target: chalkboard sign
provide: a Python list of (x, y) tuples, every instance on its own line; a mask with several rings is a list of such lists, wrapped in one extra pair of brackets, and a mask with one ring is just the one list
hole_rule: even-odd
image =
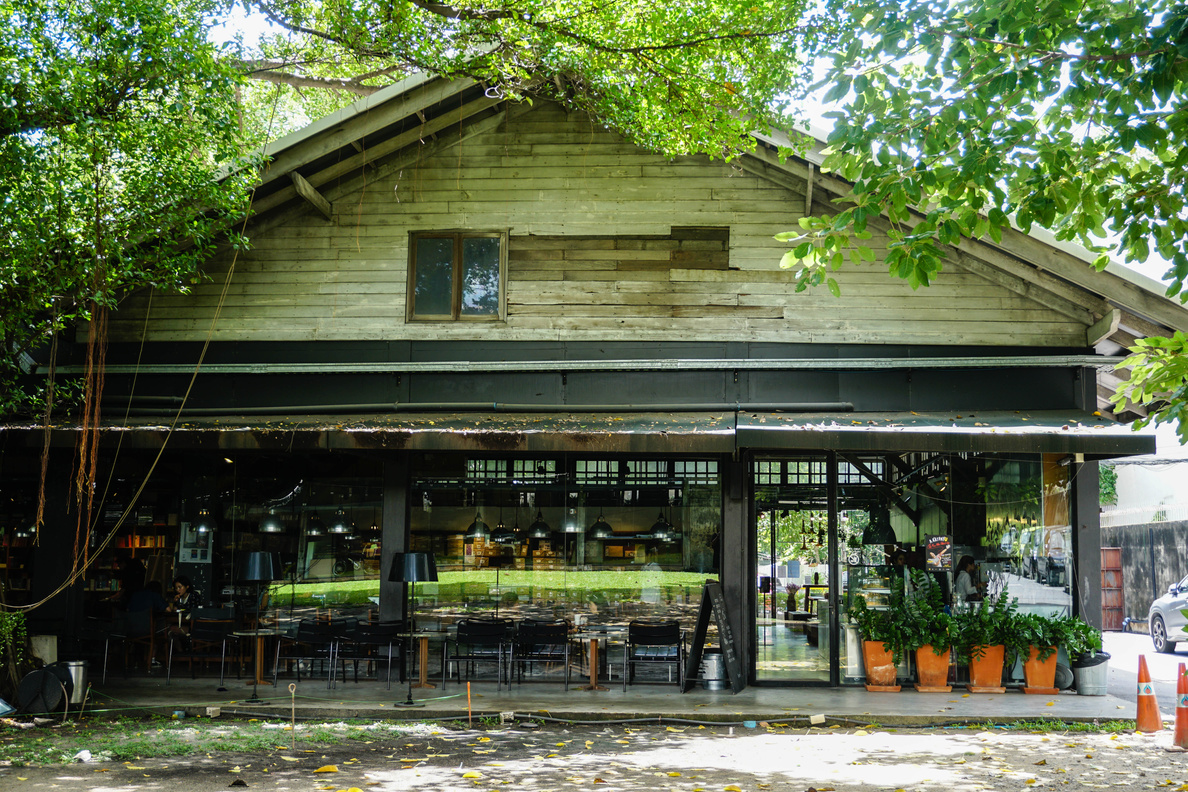
[(683, 692), (689, 691), (700, 678), (700, 670), (711, 613), (717, 626), (719, 638), (720, 648), (733, 693), (737, 693), (744, 689), (746, 685), (740, 661), (736, 652), (734, 638), (727, 617), (726, 605), (720, 582), (707, 580), (704, 587), (695, 630), (687, 661)]

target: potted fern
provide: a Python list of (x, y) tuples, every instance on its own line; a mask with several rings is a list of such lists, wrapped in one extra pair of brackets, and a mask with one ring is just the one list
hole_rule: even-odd
[(856, 598), (848, 611), (849, 620), (857, 629), (863, 641), (863, 657), (867, 690), (873, 692), (898, 692), (900, 687), (896, 682), (898, 666), (903, 654), (902, 608), (895, 598), (890, 608), (884, 609), (873, 609), (868, 607), (864, 599)]
[(970, 670), (970, 682), (967, 687), (970, 692), (981, 693), (1002, 693), (1006, 688), (1001, 684), (1007, 644), (1011, 641), (1016, 613), (1017, 601), (1010, 599), (1005, 585), (999, 596), (975, 603), (954, 617), (954, 647), (958, 662), (968, 663)]
[(1011, 648), (1023, 661), (1025, 681), (1023, 692), (1030, 694), (1050, 695), (1059, 692), (1055, 685), (1056, 657), (1059, 646), (1066, 643), (1071, 631), (1071, 620), (1064, 617), (1053, 617), (1032, 613), (1016, 614), (1014, 621)]
[(915, 653), (918, 681), (915, 687), (919, 692), (948, 692), (952, 689), (947, 683), (954, 632), (953, 617), (947, 612), (942, 599), (940, 590), (924, 572), (912, 570), (912, 580), (917, 594), (904, 600), (904, 648)]

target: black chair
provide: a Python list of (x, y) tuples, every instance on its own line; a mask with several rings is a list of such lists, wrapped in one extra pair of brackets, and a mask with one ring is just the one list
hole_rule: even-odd
[(327, 688), (331, 687), (334, 678), (336, 653), (343, 629), (338, 625), (314, 619), (304, 619), (297, 624), (295, 632), (290, 635), (281, 635), (277, 637), (273, 681), (275, 686), (282, 661), (291, 663), (295, 669), (297, 681), (301, 681), (301, 662), (309, 662), (311, 672), (314, 663), (321, 662), (327, 670)]
[(211, 619), (195, 616), (190, 623), (188, 634), (178, 631), (171, 633), (167, 670), (166, 685), (170, 683), (173, 659), (185, 660), (189, 663), (192, 679), (196, 678), (194, 667), (195, 661), (208, 662), (217, 658), (220, 663), (220, 689), (224, 686), (226, 661), (228, 648), (235, 626), (234, 618)]
[(374, 663), (377, 669), (376, 674), (378, 679), (378, 663), (386, 660), (387, 668), (387, 690), (391, 688), (391, 673), (394, 656), (400, 656), (401, 662), (400, 682), (404, 680), (404, 666), (406, 662), (403, 649), (405, 642), (401, 635), (408, 630), (404, 622), (371, 623), (361, 622), (342, 631), (339, 636), (340, 640), (334, 661), (343, 663), (343, 674), (345, 680), (345, 663), (351, 660), (354, 664), (354, 681), (358, 683), (360, 662)]
[(443, 656), (443, 688), (449, 676), (450, 663), (458, 663), (459, 680), (461, 679), (463, 663), (467, 669), (466, 678), (470, 678), (476, 664), (480, 662), (492, 662), (496, 664), (497, 690), (501, 688), (504, 677), (504, 658), (511, 656), (514, 637), (514, 623), (512, 619), (497, 619), (468, 618), (457, 621), (457, 631), (453, 644), (453, 652), (449, 651), (449, 641)]
[[(685, 656), (683, 632), (677, 619), (663, 621), (631, 621), (628, 626), (628, 632), (624, 655), (624, 674), (623, 687), (626, 692), (627, 685), (634, 680), (635, 668), (637, 664), (660, 664), (677, 665), (677, 684), (683, 691)], [(671, 680), (671, 669), (669, 675)]]
[(102, 683), (106, 684), (110, 648), (113, 641), (118, 645), (123, 643), (126, 637), (123, 633), (124, 625), (100, 619), (88, 617), (74, 636), (79, 643), (86, 644), (91, 643), (96, 644), (101, 642), (103, 646), (102, 675)]
[(522, 682), (524, 667), (533, 664), (560, 664), (564, 674), (564, 688), (567, 692), (570, 676), (570, 641), (569, 637), (570, 625), (566, 619), (552, 621), (524, 620), (517, 627), (513, 646), (512, 667), (516, 673), (517, 683)]
[(125, 668), (128, 668), (128, 659), (131, 654), (138, 649), (144, 649), (145, 671), (151, 671), (153, 661), (156, 657), (158, 641), (161, 637), (160, 633), (165, 628), (158, 624), (156, 614), (153, 610), (139, 610), (123, 613), (122, 628), (118, 628), (124, 637), (124, 650)]

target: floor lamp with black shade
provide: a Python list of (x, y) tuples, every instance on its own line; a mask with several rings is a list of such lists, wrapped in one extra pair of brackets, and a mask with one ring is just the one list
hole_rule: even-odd
[(411, 657), (413, 640), (416, 629), (415, 616), (415, 583), (420, 582), (434, 582), (438, 580), (434, 554), (421, 552), (394, 553), (388, 581), (408, 584), (408, 627), (405, 656), (406, 674), (408, 681), (408, 694), (405, 702), (397, 702), (399, 706), (418, 707), (424, 705), (414, 702), (412, 696), (413, 685), (411, 667), (407, 659)]
[[(261, 613), (261, 587), (282, 577), (282, 568), (277, 554), (270, 552), (257, 552), (244, 553), (240, 558), (237, 579), (242, 583), (255, 583), (256, 595), (255, 640), (258, 665), (259, 661), (260, 645), (259, 636)], [(253, 669), (253, 694), (244, 704), (266, 704), (257, 696), (258, 676), (257, 669)]]

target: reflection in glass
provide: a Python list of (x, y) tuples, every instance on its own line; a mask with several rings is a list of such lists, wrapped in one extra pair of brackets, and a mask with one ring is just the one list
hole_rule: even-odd
[[(690, 628), (694, 625), (705, 579), (716, 577), (712, 546), (720, 521), (721, 496), (716, 464), (700, 470), (694, 478), (673, 478), (666, 462), (662, 480), (645, 487), (587, 477), (577, 489), (561, 483), (575, 480), (574, 473), (544, 465), (512, 470), (510, 466), (470, 464), (465, 486), (450, 486), (436, 478), (414, 483), (410, 516), (411, 550), (435, 553), (440, 580), (425, 589), (426, 603), (417, 606), (446, 624), (466, 615), (493, 615), (497, 608), (501, 617), (567, 620), (589, 624), (624, 624), (632, 618), (678, 618)], [(501, 509), (503, 521), (529, 528), (500, 536), (468, 537), (468, 526), (474, 521), (476, 496), (487, 510)], [(662, 508), (674, 527), (658, 536), (652, 529)]]
[(461, 314), (468, 316), (498, 315), (499, 307), (500, 238), (465, 238), (463, 244)]
[(450, 316), (452, 312), (453, 274), (453, 249), (454, 243), (453, 238), (421, 237), (416, 240), (415, 249), (415, 276), (413, 313), (417, 316)]

